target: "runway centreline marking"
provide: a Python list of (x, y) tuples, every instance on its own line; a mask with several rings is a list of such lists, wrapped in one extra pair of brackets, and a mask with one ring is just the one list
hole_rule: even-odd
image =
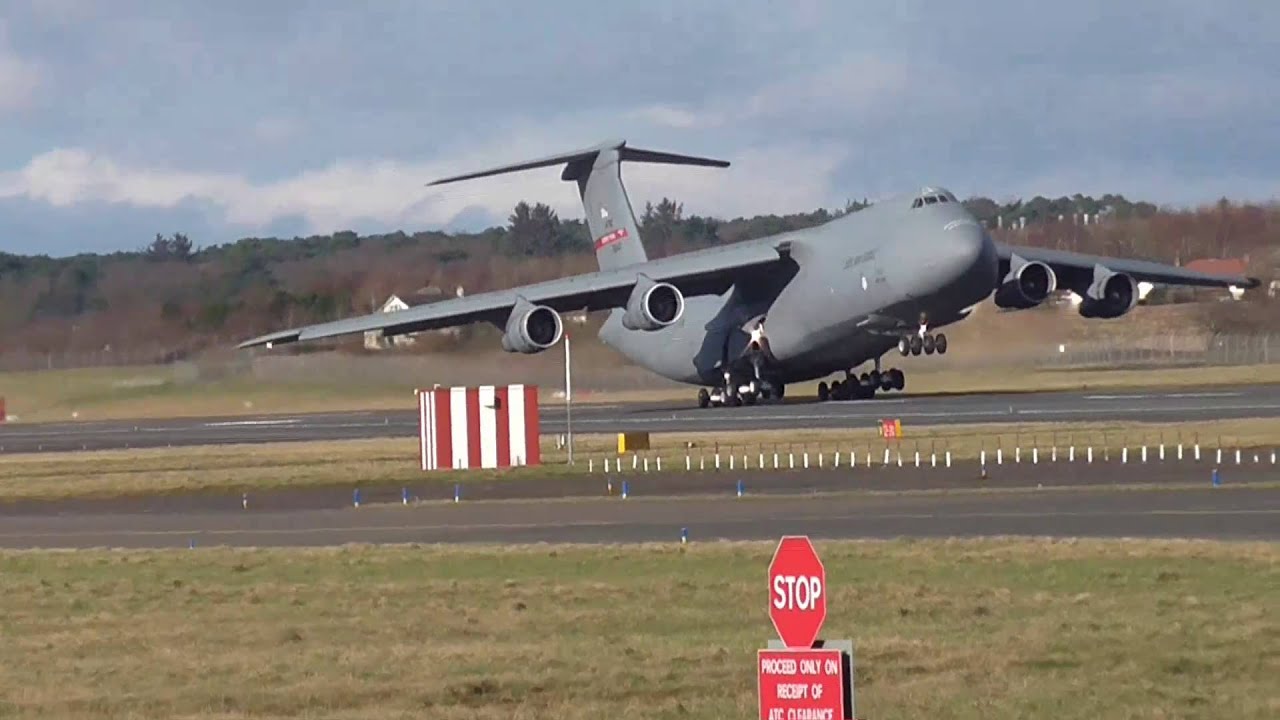
[(225, 427), (248, 426), (271, 426), (296, 425), (303, 422), (299, 419), (249, 419), (245, 420), (240, 420), (213, 422), (207, 422), (200, 425), (203, 427)]
[(1102, 395), (1087, 395), (1082, 398), (1086, 400), (1109, 400), (1142, 399), (1172, 398), (1176, 399), (1199, 398), (1210, 398), (1241, 397), (1245, 393), (1235, 392), (1199, 392), (1197, 393), (1172, 393), (1150, 394), (1124, 394)]
[[(633, 521), (582, 521), (551, 523), (496, 523), (322, 526), (303, 528), (229, 528), (161, 530), (122, 530), (74, 531), (62, 533), (39, 532), (27, 533), (0, 533), (0, 539), (12, 540), (54, 538), (105, 537), (159, 537), (185, 535), (249, 535), (288, 536), (321, 533), (393, 532), (447, 530), (514, 530), (613, 527), (667, 527), (684, 521), (637, 520)], [(1166, 510), (1144, 511), (1058, 512), (958, 513), (875, 513), (872, 517), (877, 520), (998, 519), (1031, 519), (1061, 517), (1137, 517), (1170, 515), (1175, 516), (1229, 516), (1280, 515), (1280, 510)], [(781, 518), (792, 522), (840, 520), (859, 516), (855, 514), (820, 515), (804, 514)], [(759, 523), (760, 517), (744, 518), (713, 518), (706, 523), (715, 525)]]
[[(1280, 404), (1243, 404), (1241, 405), (1215, 406), (1192, 405), (1188, 406), (1167, 406), (1127, 408), (1119, 412), (1143, 414), (1186, 412), (1202, 413), (1208, 411), (1217, 411), (1228, 410), (1232, 411), (1255, 410), (1280, 410)], [(1064, 415), (1094, 413), (1098, 412), (1098, 408), (1062, 408), (1060, 409), (1032, 409), (1016, 410), (1014, 414), (1027, 415), (1047, 415), (1060, 414)], [(950, 415), (963, 415), (965, 412), (957, 412)], [(1204, 420), (1193, 420), (1183, 422), (1203, 422)]]

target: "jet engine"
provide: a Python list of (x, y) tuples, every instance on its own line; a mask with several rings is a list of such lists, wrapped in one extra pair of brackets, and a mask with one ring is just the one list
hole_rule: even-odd
[(994, 302), (998, 307), (1006, 309), (1027, 309), (1039, 305), (1056, 289), (1057, 281), (1056, 275), (1051, 267), (1043, 262), (1032, 261), (1022, 263), (1010, 271), (994, 294)]
[(678, 321), (684, 311), (684, 299), (682, 293), (674, 286), (668, 283), (658, 282), (640, 274), (629, 298), (621, 323), (626, 329), (652, 331), (666, 327)]
[(1110, 319), (1119, 317), (1125, 314), (1135, 306), (1139, 295), (1137, 283), (1133, 277), (1124, 273), (1115, 273), (1101, 266), (1095, 266), (1093, 281), (1083, 293), (1078, 293), (1082, 298), (1079, 308), (1080, 315), (1087, 318), (1101, 318)]
[(505, 351), (529, 354), (541, 352), (555, 345), (563, 335), (563, 324), (559, 313), (550, 307), (530, 304), (522, 299), (513, 309), (507, 322), (502, 340), (502, 347)]

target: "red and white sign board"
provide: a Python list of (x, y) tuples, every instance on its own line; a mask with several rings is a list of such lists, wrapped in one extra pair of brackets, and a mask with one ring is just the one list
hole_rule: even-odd
[(511, 385), (422, 389), (418, 391), (420, 455), (422, 470), (496, 468), (540, 464), (538, 400), (536, 385)]
[(768, 571), (770, 595), (769, 615), (783, 644), (789, 648), (812, 648), (826, 617), (826, 585), (825, 570), (808, 536), (784, 536), (777, 547)]
[(758, 687), (760, 720), (843, 720), (846, 716), (845, 679), (842, 654), (839, 649), (773, 650), (758, 650)]

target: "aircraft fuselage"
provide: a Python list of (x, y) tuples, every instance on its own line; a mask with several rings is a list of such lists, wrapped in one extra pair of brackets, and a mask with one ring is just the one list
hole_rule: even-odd
[(726, 364), (742, 363), (751, 351), (753, 321), (764, 318), (757, 339), (767, 340), (766, 361), (770, 376), (782, 383), (811, 381), (873, 361), (896, 346), (901, 335), (916, 331), (924, 320), (930, 330), (962, 320), (966, 310), (986, 299), (998, 284), (999, 263), (993, 241), (960, 203), (950, 202), (912, 208), (908, 199), (876, 204), (816, 228), (797, 233), (791, 243), (792, 269), (788, 276), (739, 283), (723, 295), (686, 298), (683, 316), (673, 325), (656, 331), (628, 330), (621, 325), (622, 310), (613, 311), (600, 331), (601, 339), (641, 366), (671, 380), (691, 384), (713, 384), (722, 378)]

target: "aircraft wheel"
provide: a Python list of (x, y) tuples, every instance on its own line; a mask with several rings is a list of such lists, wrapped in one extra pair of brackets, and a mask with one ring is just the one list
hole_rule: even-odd
[(780, 401), (784, 399), (785, 395), (785, 385), (781, 383), (777, 383), (774, 387), (773, 392), (773, 397)]
[(918, 335), (913, 335), (910, 339), (910, 354), (917, 356), (921, 354), (923, 347), (923, 343), (921, 337)]
[(882, 386), (883, 373), (877, 370), (873, 370), (868, 374), (864, 374), (864, 384), (868, 385), (873, 389)]
[(947, 340), (945, 334), (939, 333), (936, 337), (935, 342), (935, 346), (937, 354), (945, 354), (947, 349)]
[(905, 357), (909, 355), (911, 345), (908, 336), (904, 336), (899, 339), (898, 347), (900, 354)]
[(701, 388), (698, 392), (698, 407), (704, 409), (710, 406), (710, 395), (706, 388)]
[(893, 379), (893, 374), (895, 371), (891, 370), (880, 374), (879, 380), (876, 386), (882, 391), (887, 392), (894, 389), (895, 387)]
[(933, 355), (935, 348), (935, 338), (931, 335), (925, 335), (922, 339), (922, 348), (925, 355)]
[(740, 407), (743, 403), (743, 399), (741, 395), (734, 393), (729, 399), (729, 404), (734, 407)]
[(817, 394), (819, 402), (827, 402), (830, 398), (830, 390), (826, 382), (819, 382), (817, 389)]
[(755, 405), (757, 401), (757, 393), (749, 392), (743, 396), (743, 401), (744, 399), (746, 405)]
[(890, 380), (893, 389), (901, 391), (905, 388), (905, 377), (904, 372), (896, 368), (889, 371)]

